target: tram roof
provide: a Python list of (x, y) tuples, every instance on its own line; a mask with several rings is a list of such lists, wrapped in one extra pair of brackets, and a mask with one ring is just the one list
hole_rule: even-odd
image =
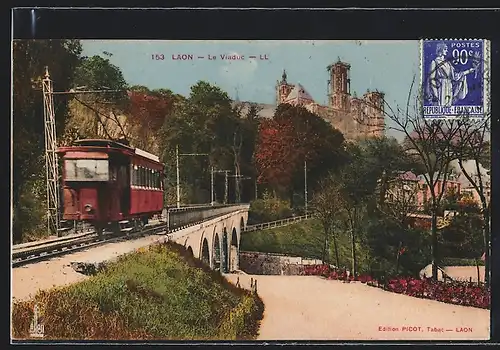
[(80, 140), (76, 140), (73, 142), (75, 146), (86, 146), (105, 147), (109, 147), (125, 149), (133, 151), (135, 149), (125, 144), (113, 140), (97, 139), (82, 139)]
[(114, 148), (127, 150), (145, 158), (158, 162), (160, 161), (158, 156), (155, 155), (141, 149), (132, 147), (123, 143), (117, 141), (101, 139), (80, 139), (82, 140), (77, 140), (73, 142), (75, 146), (106, 147), (110, 147)]

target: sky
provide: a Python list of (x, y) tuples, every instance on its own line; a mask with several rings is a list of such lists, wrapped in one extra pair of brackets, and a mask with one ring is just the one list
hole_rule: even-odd
[[(275, 104), (275, 88), (277, 80), (281, 80), (282, 71), (286, 68), (289, 83), (303, 85), (317, 103), (326, 104), (328, 75), (326, 67), (339, 59), (350, 64), (351, 92), (361, 96), (369, 89), (384, 92), (387, 103), (393, 107), (406, 105), (409, 90), (414, 77), (419, 79), (419, 68), (420, 62), (418, 41), (219, 41), (133, 41), (83, 40), (83, 55), (89, 56), (98, 55), (109, 59), (111, 63), (119, 67), (128, 85), (142, 85), (151, 89), (166, 88), (183, 95), (189, 95), (191, 86), (201, 80), (217, 85), (234, 99), (238, 97), (241, 101), (250, 101), (269, 104)], [(241, 60), (232, 60), (222, 59), (221, 55), (231, 55), (244, 56)], [(174, 59), (183, 55), (193, 55), (193, 60)], [(401, 137), (388, 129), (388, 135)], [(216, 58), (209, 61), (208, 55)], [(388, 119), (386, 123), (390, 127), (391, 123)]]

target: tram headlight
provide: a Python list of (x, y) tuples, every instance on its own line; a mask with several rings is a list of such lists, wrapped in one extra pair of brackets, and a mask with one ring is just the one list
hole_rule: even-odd
[(93, 209), (91, 205), (90, 204), (86, 204), (84, 207), (85, 212), (90, 213), (92, 210)]

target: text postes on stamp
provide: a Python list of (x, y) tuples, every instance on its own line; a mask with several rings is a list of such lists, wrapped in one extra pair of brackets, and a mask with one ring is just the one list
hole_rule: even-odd
[(421, 74), (423, 109), (424, 118), (447, 118), (468, 117), (483, 118), (488, 112), (489, 57), (487, 40), (470, 40), (451, 39), (447, 40), (421, 40)]

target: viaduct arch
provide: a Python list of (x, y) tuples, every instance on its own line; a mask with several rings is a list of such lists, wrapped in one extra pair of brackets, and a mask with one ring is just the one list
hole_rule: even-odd
[(213, 269), (224, 273), (228, 273), (239, 269), (239, 254), (241, 235), (245, 228), (248, 217), (248, 205), (246, 207), (224, 216), (200, 224), (198, 228), (173, 240), (184, 245), (188, 251)]

